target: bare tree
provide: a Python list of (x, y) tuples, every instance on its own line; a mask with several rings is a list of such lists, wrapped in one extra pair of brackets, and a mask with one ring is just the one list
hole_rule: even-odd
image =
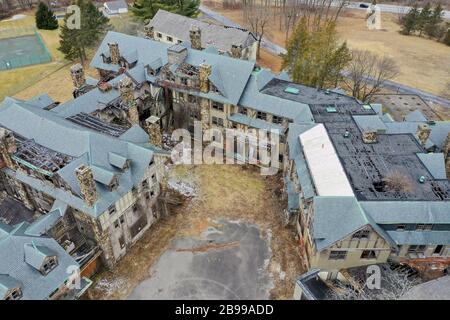
[(351, 278), (349, 283), (345, 284), (341, 282), (336, 282), (331, 285), (331, 293), (329, 298), (332, 300), (397, 300), (403, 296), (416, 285), (420, 283), (419, 278), (412, 276), (409, 271), (398, 268), (394, 269), (385, 265), (381, 265), (382, 274), (381, 275), (381, 285), (379, 289), (369, 289), (364, 280), (360, 279)]
[(349, 90), (354, 97), (362, 101), (366, 101), (381, 90), (386, 81), (393, 79), (400, 73), (396, 63), (393, 59), (385, 56), (381, 57), (366, 50), (352, 50), (352, 59), (345, 71), (344, 74), (343, 86)]
[(260, 53), (261, 42), (265, 34), (266, 35), (269, 23), (272, 19), (270, 9), (262, 4), (256, 4), (250, 1), (245, 1), (243, 9), (244, 18), (248, 25), (250, 30), (255, 36), (257, 39), (258, 45), (257, 52), (257, 56), (259, 59)]
[(387, 189), (397, 192), (403, 192), (407, 193), (413, 191), (414, 186), (410, 177), (399, 171), (396, 170), (391, 172), (384, 177), (383, 181), (386, 185)]

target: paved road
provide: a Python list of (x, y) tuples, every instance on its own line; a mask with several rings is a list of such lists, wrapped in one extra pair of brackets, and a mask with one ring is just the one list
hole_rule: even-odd
[[(445, 107), (450, 108), (450, 100), (444, 98), (406, 85), (401, 84), (390, 81), (387, 81), (385, 85), (386, 88), (400, 93), (409, 94), (415, 94), (421, 96), (426, 102), (436, 103)], [(224, 25), (230, 26), (238, 28), (242, 28), (242, 26), (212, 10), (202, 5), (201, 4), (200, 10), (203, 14), (209, 18), (213, 19)], [(261, 47), (265, 49), (273, 54), (278, 55), (287, 51), (283, 48), (266, 39), (262, 39)], [(391, 5), (379, 5), (388, 10), (395, 10), (391, 7), (398, 7)], [(359, 6), (359, 3), (353, 4), (352, 2), (351, 6)], [(449, 15), (450, 11), (446, 11), (446, 14)], [(400, 7), (403, 8), (408, 8), (406, 7)]]
[(236, 300), (266, 300), (270, 297), (269, 293), (273, 286), (273, 281), (268, 269), (271, 254), (268, 240), (262, 236), (257, 226), (242, 222), (233, 222), (225, 220), (221, 220), (218, 227), (210, 227), (205, 230), (200, 237), (187, 237), (173, 240), (170, 247), (150, 270), (151, 276), (139, 284), (127, 299), (148, 300), (160, 299), (167, 300), (179, 299), (184, 300), (214, 299), (221, 300), (225, 299)]

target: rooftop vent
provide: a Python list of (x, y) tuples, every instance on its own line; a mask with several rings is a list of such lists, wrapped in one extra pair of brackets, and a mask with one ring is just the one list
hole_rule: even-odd
[(296, 88), (292, 87), (290, 87), (288, 86), (284, 91), (284, 92), (297, 95), (299, 94), (300, 90)]

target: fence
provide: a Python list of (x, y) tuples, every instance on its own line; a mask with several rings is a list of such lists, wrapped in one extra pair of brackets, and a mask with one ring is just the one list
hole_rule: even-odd
[(46, 46), (40, 35), (35, 28), (25, 27), (24, 28), (4, 29), (0, 30), (0, 41), (6, 39), (12, 39), (25, 36), (35, 36), (37, 40), (37, 45), (43, 50), (36, 50), (43, 53), (31, 53), (26, 55), (8, 58), (4, 60), (0, 60), (0, 71), (12, 69), (32, 65), (46, 63), (50, 62), (52, 60), (51, 55)]

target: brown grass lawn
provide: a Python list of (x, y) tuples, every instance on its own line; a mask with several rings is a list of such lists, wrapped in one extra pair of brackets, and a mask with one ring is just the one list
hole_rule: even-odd
[[(396, 15), (384, 13), (382, 17), (382, 31), (369, 31), (366, 27), (364, 17), (366, 12), (355, 10), (345, 12), (338, 22), (338, 32), (342, 39), (346, 41), (351, 48), (369, 50), (380, 55), (387, 55), (395, 59), (400, 68), (401, 73), (394, 81), (436, 94), (442, 94), (446, 82), (450, 81), (450, 47), (432, 40), (411, 36), (404, 36), (398, 33), (400, 27), (395, 23)], [(220, 0), (216, 0), (203, 3), (230, 19), (244, 26), (249, 27), (243, 22), (242, 13), (238, 10), (225, 10), (221, 8)], [(268, 31), (267, 37), (277, 45), (285, 46), (285, 31), (279, 29), (278, 19), (274, 19)], [(263, 58), (262, 65), (267, 65), (267, 60)]]
[[(56, 101), (64, 102), (72, 98), (72, 82), (70, 76), (70, 66), (74, 63), (65, 60), (63, 54), (57, 50), (59, 43), (59, 30), (38, 30), (52, 56), (52, 62), (48, 63), (19, 68), (0, 72), (0, 102), (6, 96), (13, 96), (20, 99), (28, 99), (43, 93), (47, 93)], [(28, 16), (23, 19), (15, 21), (4, 21), (0, 22), (0, 28), (12, 28), (35, 27), (34, 11), (29, 11), (24, 13)], [(97, 77), (95, 70), (87, 68), (86, 72), (87, 76)]]

